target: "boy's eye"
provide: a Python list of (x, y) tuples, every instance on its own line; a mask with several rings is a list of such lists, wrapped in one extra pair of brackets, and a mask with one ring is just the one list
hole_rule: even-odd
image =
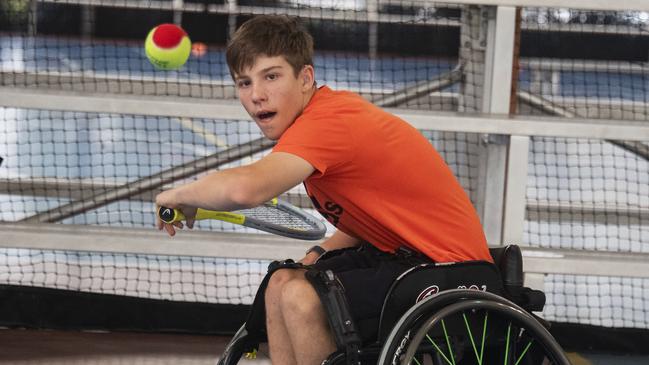
[(250, 85), (250, 80), (240, 80), (238, 81), (237, 82), (237, 87), (241, 88), (246, 87)]
[(278, 75), (276, 73), (272, 73), (267, 75), (267, 79), (272, 80), (274, 80), (278, 78)]

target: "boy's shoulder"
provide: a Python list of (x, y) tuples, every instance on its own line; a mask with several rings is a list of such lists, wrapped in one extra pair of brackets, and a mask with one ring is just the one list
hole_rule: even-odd
[(364, 100), (360, 95), (354, 92), (346, 90), (335, 90), (330, 88), (329, 86), (324, 85), (319, 87), (316, 95), (320, 96), (324, 99), (359, 99)]
[(364, 107), (362, 106), (368, 107), (372, 104), (358, 94), (350, 91), (342, 90), (333, 90), (327, 86), (321, 86), (314, 95), (311, 104), (311, 106), (315, 109), (333, 112), (339, 111), (341, 107), (353, 106)]

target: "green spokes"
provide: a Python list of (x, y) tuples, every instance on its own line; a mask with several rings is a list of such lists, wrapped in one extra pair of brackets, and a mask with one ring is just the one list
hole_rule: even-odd
[[(571, 365), (561, 347), (542, 324), (528, 312), (493, 294), (467, 290), (448, 293), (449, 301), (458, 300), (452, 303), (431, 301), (422, 302), (421, 312), (413, 311), (407, 318), (413, 321), (399, 331), (415, 331), (407, 345), (406, 352), (402, 353), (403, 348), (402, 337), (398, 332), (391, 337), (389, 350), (381, 354), (379, 365), (392, 365), (395, 359), (419, 365), (424, 364), (422, 357), (431, 356), (435, 365), (454, 365), (462, 363), (477, 365), (522, 365), (528, 362), (538, 364)], [(391, 352), (394, 347), (399, 352)]]
[(507, 329), (507, 332), (505, 340), (505, 344), (506, 344), (504, 361), (503, 365), (507, 365), (507, 360), (509, 356), (510, 339), (511, 331), (511, 322), (510, 322)]
[[(438, 352), (449, 365), (454, 365), (454, 358), (453, 361), (449, 360), (449, 359), (439, 347), (427, 333), (426, 336), (426, 337), (428, 340), (435, 348)], [(451, 356), (452, 358), (452, 353)]]
[[(487, 310), (484, 314), (482, 322), (482, 335), (480, 339), (476, 338), (471, 329), (470, 321), (466, 313), (462, 313), (464, 323), (478, 365), (483, 365), (484, 352), (489, 314)], [(443, 319), (441, 323), (448, 350), (447, 354), (427, 333), (425, 337), (441, 356), (447, 365), (455, 365), (455, 357), (452, 350), (451, 342), (451, 338), (448, 334), (445, 322)], [(511, 321), (508, 325), (505, 337), (504, 365), (508, 365), (508, 359), (512, 356), (516, 356), (510, 347), (512, 342), (512, 324)], [(522, 351), (517, 357), (513, 365), (518, 365), (531, 347), (534, 340), (530, 339), (525, 346)], [(416, 358), (412, 358), (417, 365), (422, 365)], [(480, 348), (478, 351), (478, 339), (480, 342)]]
[(483, 323), (483, 330), (481, 342), (481, 347), (479, 355), (472, 332), (465, 313), (462, 314), (467, 331), (469, 335), (470, 340), (479, 365), (482, 365), (482, 361), (484, 353), (484, 348), (486, 336), (487, 321), (488, 317), (488, 312), (485, 312), (485, 315)]
[(523, 351), (518, 359), (515, 363), (515, 365), (518, 365), (521, 360), (522, 360), (526, 353), (528, 351), (532, 344), (533, 340), (530, 340)]
[(445, 339), (446, 339), (447, 345), (447, 347), (449, 351), (449, 356), (451, 357), (452, 363), (454, 365), (455, 365), (455, 360), (454, 358), (449, 335), (448, 335), (445, 323), (445, 321), (443, 320), (441, 321)]
[(486, 340), (487, 321), (489, 312), (485, 312), (485, 317), (483, 325), (483, 331), (481, 345), (481, 353), (480, 360), (482, 363), (483, 354), (484, 356), (484, 348)]

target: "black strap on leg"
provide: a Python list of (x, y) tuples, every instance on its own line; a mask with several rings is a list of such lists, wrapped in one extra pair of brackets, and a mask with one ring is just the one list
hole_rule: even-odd
[(360, 364), (360, 357), (361, 339), (351, 314), (350, 308), (344, 293), (344, 289), (336, 279), (332, 271), (308, 270), (305, 274), (308, 281), (312, 284), (322, 303), (326, 313), (338, 349), (345, 352), (346, 356), (347, 364), (354, 365)]

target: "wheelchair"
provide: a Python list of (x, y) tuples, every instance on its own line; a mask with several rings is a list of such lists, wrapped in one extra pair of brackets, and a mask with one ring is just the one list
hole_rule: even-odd
[[(542, 310), (545, 303), (544, 292), (523, 287), (522, 254), (517, 245), (489, 248), (495, 264), (479, 261), (444, 264), (425, 264), (414, 267), (402, 274), (392, 285), (384, 302), (379, 324), (377, 341), (361, 345), (350, 358), (349, 350), (341, 347), (321, 364), (380, 364), (489, 365), (493, 364), (516, 365), (570, 365), (569, 361), (561, 347), (548, 332), (549, 324), (532, 312)], [(250, 337), (245, 323), (230, 341), (218, 363), (220, 365), (235, 365), (247, 353), (257, 347), (259, 339)]]

